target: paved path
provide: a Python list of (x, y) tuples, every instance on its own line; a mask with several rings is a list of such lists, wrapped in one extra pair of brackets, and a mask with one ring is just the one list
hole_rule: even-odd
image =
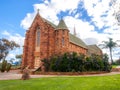
[[(30, 78), (34, 78), (47, 77), (63, 77), (61, 76), (68, 77), (79, 77), (77, 76), (82, 77), (95, 76), (102, 76), (111, 75), (120, 74), (120, 72), (112, 72), (110, 73), (99, 74), (87, 75), (71, 75), (73, 76), (67, 75), (30, 75)], [(0, 71), (0, 80), (8, 80), (17, 79), (21, 79), (22, 74), (18, 74), (19, 71), (9, 71), (11, 72), (6, 73), (8, 72), (1, 73)]]

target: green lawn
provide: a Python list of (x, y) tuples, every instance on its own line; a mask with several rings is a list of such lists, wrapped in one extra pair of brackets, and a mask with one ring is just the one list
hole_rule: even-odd
[(120, 65), (112, 65), (112, 68), (116, 68), (118, 66), (120, 66)]
[(0, 90), (120, 90), (120, 75), (114, 75), (112, 76), (103, 76), (87, 77), (56, 77), (42, 78), (26, 80), (27, 81), (19, 80), (4, 80), (6, 81), (2, 80), (0, 82)]

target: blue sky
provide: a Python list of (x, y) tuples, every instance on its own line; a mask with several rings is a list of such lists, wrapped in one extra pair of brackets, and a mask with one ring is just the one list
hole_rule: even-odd
[[(15, 57), (14, 56), (15, 54), (19, 54), (22, 53), (22, 47), (24, 42), (24, 38), (26, 30), (29, 28), (37, 12), (37, 9), (40, 9), (39, 14), (43, 17), (57, 25), (58, 24), (60, 19), (63, 18), (67, 25), (71, 33), (73, 33), (74, 26), (76, 28), (77, 36), (83, 40), (87, 44), (99, 44), (103, 41), (109, 40), (107, 39), (110, 37), (117, 41), (120, 34), (119, 26), (116, 25), (116, 21), (113, 15), (114, 9), (110, 7), (110, 1), (108, 0), (92, 0), (94, 1), (86, 0), (1, 0), (0, 7), (0, 38), (2, 38), (4, 37), (15, 41), (21, 45), (21, 49), (10, 53), (9, 58)], [(120, 58), (118, 57), (120, 56), (115, 54), (117, 53), (120, 51), (119, 48), (115, 48), (114, 53), (114, 59)], [(108, 54), (108, 50), (104, 49), (103, 52), (107, 52)], [(114, 10), (117, 10), (117, 6), (115, 7), (116, 9)]]
[(1, 0), (0, 7), (0, 13), (1, 11), (0, 18), (0, 32), (3, 32), (1, 31), (6, 30), (13, 33), (18, 33), (23, 36), (24, 36), (24, 31), (22, 27), (20, 27), (21, 20), (26, 16), (26, 13), (31, 12), (33, 12), (33, 5), (34, 3), (38, 3), (40, 1), (36, 0)]
[[(33, 4), (37, 3), (41, 3), (40, 2), (39, 0), (1, 0), (0, 7), (0, 13), (1, 11), (0, 16), (0, 38), (5, 38), (16, 41), (18, 43), (22, 46), (21, 47), (23, 46), (23, 42), (25, 34), (25, 29), (20, 26), (21, 20), (23, 20), (26, 15), (26, 13), (31, 12), (33, 12), (34, 11), (33, 6)], [(22, 52), (22, 48), (20, 49), (18, 49), (14, 51), (10, 52), (8, 59), (13, 58), (15, 58), (15, 54), (21, 54)]]

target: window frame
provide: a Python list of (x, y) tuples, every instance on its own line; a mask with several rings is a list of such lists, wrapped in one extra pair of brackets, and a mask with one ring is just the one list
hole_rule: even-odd
[(36, 29), (36, 47), (39, 47), (40, 45), (40, 36), (41, 38), (40, 32), (40, 28), (39, 25)]

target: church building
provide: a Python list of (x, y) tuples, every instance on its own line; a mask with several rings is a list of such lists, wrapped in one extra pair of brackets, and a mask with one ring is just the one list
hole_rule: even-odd
[[(65, 23), (63, 19), (60, 20), (58, 25), (55, 25), (51, 22), (40, 16), (38, 11), (35, 17), (29, 29), (29, 30), (26, 31), (26, 34), (24, 44), (23, 54), (22, 61), (22, 65), (23, 67), (28, 66), (32, 69), (34, 68), (38, 68), (40, 66), (41, 62), (44, 58), (48, 58), (55, 55), (60, 55), (66, 52), (75, 52), (80, 53), (86, 55), (87, 55), (88, 51), (88, 46), (79, 38), (77, 36), (70, 33), (68, 28)], [(102, 53), (102, 52), (99, 48), (99, 53), (97, 54), (101, 55)]]

